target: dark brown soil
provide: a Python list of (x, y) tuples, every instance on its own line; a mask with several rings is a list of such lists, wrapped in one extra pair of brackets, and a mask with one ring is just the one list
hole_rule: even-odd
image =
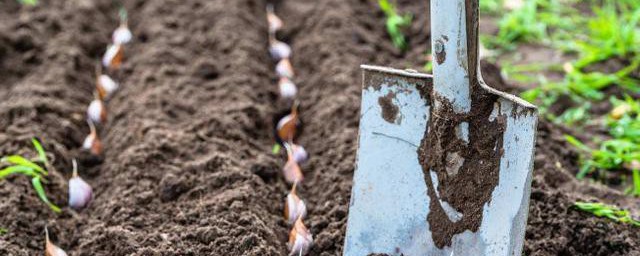
[[(94, 187), (95, 199), (87, 210), (76, 213), (67, 208), (56, 216), (37, 199), (27, 179), (15, 176), (0, 182), (0, 226), (9, 232), (0, 236), (0, 255), (33, 255), (42, 253), (44, 225), (48, 225), (53, 241), (72, 255), (285, 255), (288, 226), (281, 216), (288, 187), (279, 175), (282, 157), (270, 153), (272, 115), (280, 111), (276, 104), (276, 80), (267, 51), (266, 0), (184, 0), (156, 1), (130, 0), (123, 5), (129, 10), (135, 41), (126, 51), (128, 57), (118, 77), (122, 88), (108, 103), (110, 120), (102, 131), (105, 155), (102, 165), (84, 162), (79, 173)], [(310, 207), (306, 223), (316, 239), (311, 255), (339, 255), (342, 249), (356, 149), (361, 79), (359, 65), (363, 63), (421, 69), (429, 40), (428, 5), (416, 1), (398, 0), (403, 11), (411, 11), (417, 19), (408, 31), (411, 52), (403, 53), (393, 48), (383, 29), (383, 15), (372, 0), (288, 0), (276, 2), (276, 10), (286, 23), (280, 38), (292, 45), (305, 132), (300, 139), (313, 158), (303, 166), (306, 182), (298, 191)], [(117, 23), (118, 5), (108, 0), (91, 1), (79, 0), (59, 1), (41, 0), (38, 7), (22, 7), (14, 1), (0, 1), (0, 154), (30, 153), (29, 137), (38, 136), (44, 141), (58, 171), (54, 171), (46, 190), (54, 202), (66, 206), (66, 180), (70, 175), (70, 162), (88, 131), (83, 114), (92, 97), (94, 64), (104, 50)], [(526, 248), (527, 255), (640, 255), (638, 229), (579, 213), (570, 207), (574, 201), (595, 199), (630, 209), (640, 209), (639, 203), (607, 188), (574, 179), (576, 155), (562, 139), (565, 129), (542, 122), (540, 126)], [(485, 80), (495, 86), (506, 89), (494, 67), (484, 65)]]

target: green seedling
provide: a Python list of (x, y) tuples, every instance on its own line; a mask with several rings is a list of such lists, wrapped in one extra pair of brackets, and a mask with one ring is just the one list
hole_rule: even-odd
[(37, 159), (33, 160), (33, 161), (18, 155), (12, 155), (4, 157), (0, 160), (0, 164), (7, 166), (0, 170), (0, 180), (6, 178), (7, 176), (17, 174), (26, 176), (31, 179), (31, 183), (39, 198), (55, 212), (57, 213), (61, 212), (60, 208), (48, 200), (42, 183), (48, 174), (47, 167), (49, 166), (45, 151), (39, 141), (34, 138), (32, 142), (38, 155)]
[(6, 235), (4, 234), (8, 233), (8, 230), (4, 228), (0, 228), (0, 236), (2, 235)]
[(18, 0), (18, 2), (24, 5), (34, 6), (38, 4), (38, 0)]
[(640, 197), (640, 170), (636, 169), (632, 170), (632, 178), (633, 184), (629, 193), (630, 194), (636, 197)]
[(640, 50), (640, 37), (637, 36), (638, 30), (638, 23), (640, 20), (640, 7), (625, 13), (621, 9), (627, 9), (625, 3), (617, 3), (613, 1), (606, 1), (603, 7), (594, 7), (595, 18), (589, 20), (587, 24), (588, 26), (586, 40), (577, 41), (578, 52), (581, 58), (576, 62), (576, 67), (581, 68), (593, 63), (599, 62), (614, 57), (626, 57), (632, 54), (637, 54)]
[(502, 7), (504, 3), (504, 0), (480, 0), (479, 2), (479, 6), (480, 12), (485, 13), (491, 14), (495, 14), (502, 10)]
[(533, 42), (541, 40), (546, 37), (546, 24), (542, 23), (541, 24), (537, 18), (537, 1), (526, 1), (522, 7), (509, 13), (502, 18), (499, 23), (499, 30), (498, 35), (487, 43), (489, 48), (499, 48), (503, 50), (513, 50), (515, 47), (514, 43), (519, 42)]
[(402, 16), (397, 13), (396, 7), (387, 0), (379, 0), (378, 3), (381, 10), (385, 13), (386, 19), (386, 27), (387, 31), (390, 36), (395, 47), (402, 50), (406, 50), (407, 44), (405, 37), (402, 31), (405, 28), (410, 26), (413, 18), (412, 14), (407, 14)]
[(607, 205), (600, 203), (577, 202), (573, 205), (579, 210), (590, 213), (598, 217), (603, 217), (619, 222), (629, 224), (640, 227), (640, 221), (633, 219), (629, 211), (620, 209), (614, 206)]

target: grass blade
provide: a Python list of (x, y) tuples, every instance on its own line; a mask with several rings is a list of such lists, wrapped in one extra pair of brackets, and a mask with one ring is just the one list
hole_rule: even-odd
[(24, 174), (31, 177), (35, 177), (40, 176), (34, 169), (26, 166), (14, 165), (16, 166), (10, 166), (0, 170), (0, 179), (4, 178), (9, 175), (14, 174)]
[(38, 195), (40, 199), (50, 207), (54, 212), (59, 213), (61, 212), (60, 208), (54, 204), (49, 201), (47, 197), (44, 189), (41, 182), (40, 177), (34, 177), (32, 180), (32, 184)]
[(44, 175), (48, 175), (48, 172), (42, 168), (42, 167), (23, 157), (18, 155), (11, 155), (13, 156), (8, 156), (2, 159), (2, 161), (4, 161), (17, 165), (29, 167), (35, 170), (44, 174)]
[(46, 154), (41, 144), (36, 138), (32, 138), (32, 142), (37, 152), (38, 152), (39, 160), (47, 166), (48, 164), (48, 162)]

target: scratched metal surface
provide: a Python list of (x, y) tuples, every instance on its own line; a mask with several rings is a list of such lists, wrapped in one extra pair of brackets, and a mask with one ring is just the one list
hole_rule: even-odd
[[(499, 183), (493, 192), (491, 201), (484, 205), (480, 231), (475, 233), (467, 231), (453, 237), (452, 246), (439, 249), (434, 245), (426, 218), (430, 199), (427, 195), (423, 172), (418, 160), (417, 149), (428, 126), (430, 102), (421, 96), (416, 78), (428, 85), (432, 84), (432, 77), (426, 75), (379, 67), (364, 66), (364, 81), (370, 82), (363, 87), (359, 144), (345, 241), (344, 256), (367, 255), (373, 253), (385, 253), (391, 255), (520, 255), (528, 210), (531, 176), (532, 156), (537, 118), (529, 106), (522, 106), (510, 98), (502, 97), (496, 103), (493, 118), (498, 115), (506, 115), (507, 121), (503, 142), (504, 153), (501, 159)], [(393, 123), (384, 120), (378, 98), (387, 96), (390, 91), (396, 94), (392, 101), (400, 110)], [(370, 75), (380, 78), (380, 74), (385, 74), (386, 79), (370, 79)]]

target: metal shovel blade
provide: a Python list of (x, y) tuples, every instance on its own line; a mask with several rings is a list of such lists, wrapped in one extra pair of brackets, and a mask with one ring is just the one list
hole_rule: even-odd
[(483, 83), (477, 64), (477, 0), (431, 0), (431, 6), (433, 51), (436, 55), (433, 76), (413, 72), (373, 66), (363, 66), (363, 87), (358, 151), (343, 255), (356, 256), (375, 254), (400, 255), (521, 255), (528, 210), (537, 120), (536, 108), (516, 97), (494, 90)]

